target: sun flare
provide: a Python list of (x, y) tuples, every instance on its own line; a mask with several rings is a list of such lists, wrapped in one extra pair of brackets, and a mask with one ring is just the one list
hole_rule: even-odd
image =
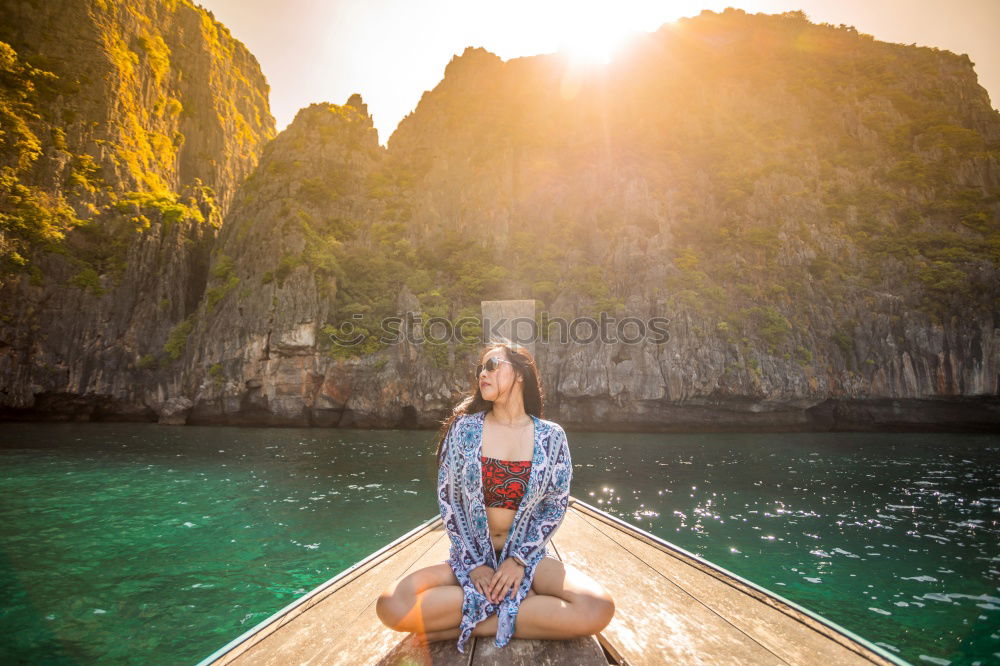
[(574, 23), (565, 26), (565, 32), (560, 44), (559, 50), (565, 53), (573, 60), (582, 64), (608, 64), (613, 58), (616, 51), (620, 48), (626, 37), (626, 30), (620, 26), (606, 24), (597, 17), (590, 17), (588, 21), (578, 20)]
[(620, 0), (612, 6), (604, 0), (555, 0), (544, 7), (548, 8), (539, 24), (546, 24), (555, 38), (559, 51), (577, 65), (606, 65), (615, 60), (634, 38), (658, 29), (666, 23), (677, 21), (680, 17), (697, 15), (702, 8), (702, 3), (695, 0)]
[(620, 40), (604, 37), (600, 39), (590, 38), (571, 41), (564, 44), (561, 50), (565, 51), (572, 60), (588, 64), (608, 64), (612, 59), (614, 53), (620, 44)]

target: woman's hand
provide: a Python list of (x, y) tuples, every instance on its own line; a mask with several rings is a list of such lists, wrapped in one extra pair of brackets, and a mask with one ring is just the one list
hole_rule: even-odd
[(486, 596), (494, 603), (498, 603), (509, 595), (512, 589), (518, 590), (524, 576), (524, 567), (515, 560), (508, 558), (501, 563), (499, 567), (493, 575), (489, 585), (489, 594)]
[(469, 576), (476, 589), (483, 594), (489, 599), (489, 587), (494, 575), (494, 571), (492, 567), (485, 565), (480, 565), (470, 571)]

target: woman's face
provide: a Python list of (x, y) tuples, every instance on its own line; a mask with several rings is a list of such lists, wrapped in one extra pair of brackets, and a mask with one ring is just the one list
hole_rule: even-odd
[[(517, 376), (503, 349), (495, 349), (484, 353), (479, 362), (483, 367), (479, 374), (478, 379), (480, 391), (484, 399), (488, 401), (495, 401), (499, 398), (506, 399), (516, 382)], [(494, 357), (502, 361), (494, 371), (488, 370), (485, 366), (490, 358)]]

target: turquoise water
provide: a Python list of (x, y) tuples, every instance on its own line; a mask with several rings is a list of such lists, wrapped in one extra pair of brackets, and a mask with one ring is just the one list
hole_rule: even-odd
[(802, 434), (628, 435), (578, 435), (571, 440), (575, 450), (585, 449), (587, 460), (573, 458), (588, 471), (574, 476), (584, 480), (581, 499), (703, 557), (812, 610), (912, 663), (953, 664), (1000, 664), (1000, 435), (820, 433)]
[[(433, 432), (176, 427), (146, 424), (5, 424), (0, 436), (0, 663), (195, 663), (316, 586), (435, 515)], [(913, 663), (987, 664), (1000, 660), (1000, 437), (987, 435), (867, 434), (670, 435), (569, 433), (575, 468), (573, 494), (815, 611)]]

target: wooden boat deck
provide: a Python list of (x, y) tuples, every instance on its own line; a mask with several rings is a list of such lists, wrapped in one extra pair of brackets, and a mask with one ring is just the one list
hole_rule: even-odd
[(543, 664), (765, 664), (906, 664), (895, 656), (803, 608), (571, 496), (566, 518), (550, 542), (549, 553), (601, 582), (616, 600), (616, 616), (599, 635), (562, 641), (513, 639), (505, 648), (495, 648), (492, 637), (471, 637), (462, 655), (451, 640), (418, 647), (411, 634), (392, 631), (381, 624), (374, 610), (379, 593), (394, 579), (416, 569), (448, 560), (449, 539), (438, 515), (296, 601), (208, 657), (199, 666), (210, 664), (425, 664), (470, 665)]

